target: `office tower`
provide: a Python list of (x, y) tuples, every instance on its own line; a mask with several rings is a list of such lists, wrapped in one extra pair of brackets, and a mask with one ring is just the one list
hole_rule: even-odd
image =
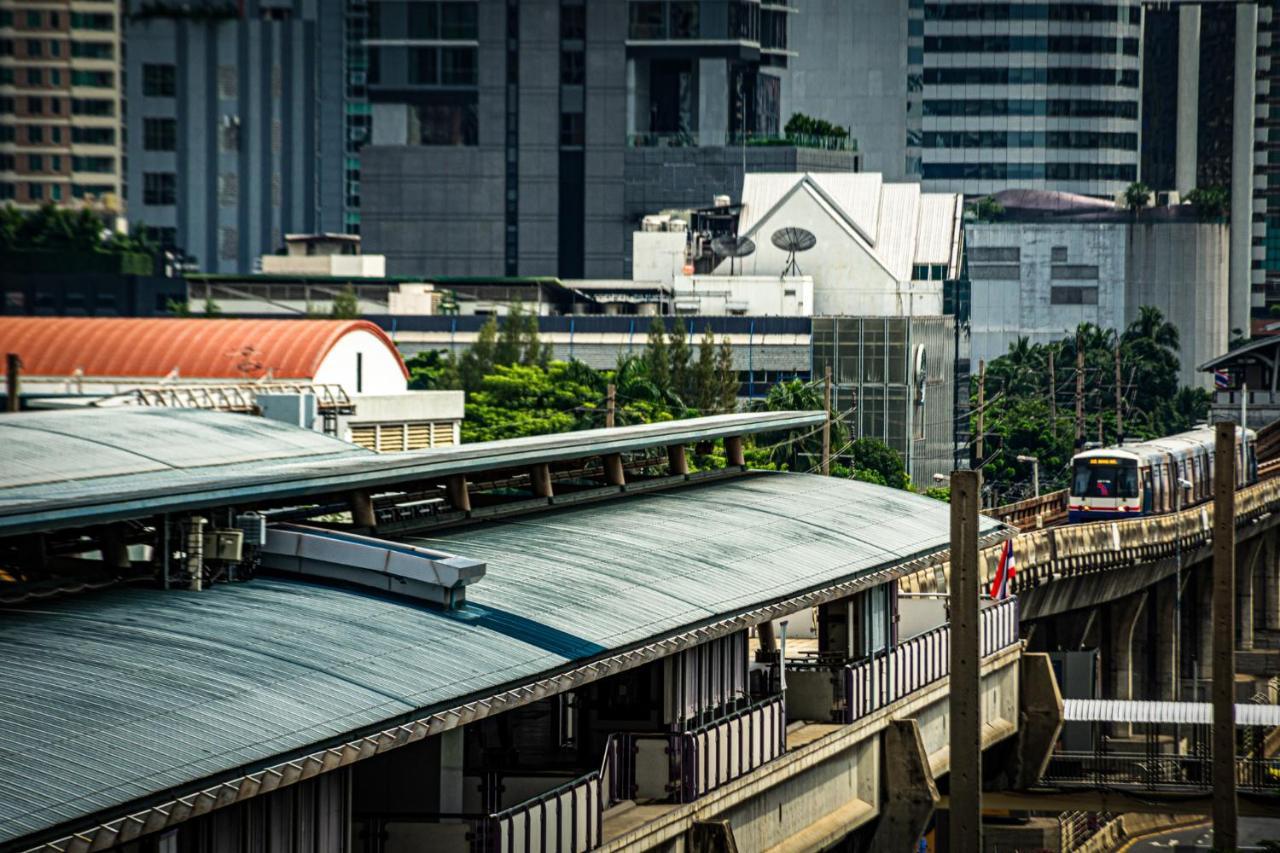
[(121, 52), (120, 13), (114, 2), (27, 2), (23, 0), (1, 0), (0, 5), (0, 203), (11, 203), (21, 208), (33, 208), (45, 203), (86, 205), (107, 214), (122, 211), (121, 89), (118, 62)]
[(348, 77), (345, 52), (348, 0), (247, 0), (237, 5), (149, 0), (135, 4), (127, 29), (128, 174), (130, 219), (158, 230), (162, 237), (190, 253), (204, 272), (249, 272), (259, 256), (280, 250), (285, 233), (346, 230), (348, 140), (353, 132), (346, 115)]
[[(386, 254), (391, 272), (403, 274), (617, 276), (629, 271), (629, 240), (642, 215), (660, 206), (711, 205), (714, 193), (739, 194), (743, 169), (796, 169), (795, 148), (742, 145), (743, 139), (781, 141), (783, 81), (789, 60), (786, 29), (794, 10), (783, 2), (640, 0), (480, 0), (476, 2), (372, 1), (368, 42), (372, 141), (361, 153), (361, 228), (368, 250)], [(835, 157), (836, 167), (852, 168), (856, 159)]]

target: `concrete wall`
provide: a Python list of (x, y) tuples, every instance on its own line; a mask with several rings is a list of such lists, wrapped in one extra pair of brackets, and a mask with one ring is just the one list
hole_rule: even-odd
[(798, 54), (789, 60), (790, 73), (782, 78), (782, 121), (799, 112), (850, 128), (862, 156), (862, 170), (883, 173), (887, 181), (905, 178), (907, 127), (907, 4), (897, 0), (805, 0), (788, 19), (788, 44)]
[(1133, 322), (1143, 305), (1156, 306), (1179, 330), (1181, 341), (1181, 383), (1212, 389), (1212, 376), (1196, 371), (1196, 366), (1226, 351), (1229, 343), (1229, 287), (1230, 226), (1205, 222), (1155, 225), (1136, 225), (1129, 228), (1127, 241), (1125, 311), (1126, 321)]
[[(1114, 329), (1122, 329), (1125, 322), (1126, 225), (1082, 223), (1018, 223), (970, 224), (965, 227), (972, 292), (972, 363), (976, 366), (980, 359), (990, 361), (1008, 352), (1009, 345), (1022, 336), (1041, 344), (1065, 338), (1083, 321)], [(1050, 300), (1054, 286), (1097, 286), (1097, 305), (1054, 305)], [(1054, 279), (1056, 266), (1097, 266), (1097, 279)], [(1019, 260), (987, 260), (982, 249), (1017, 249)], [(1060, 264), (1052, 261), (1054, 247), (1066, 247), (1066, 261)]]
[[(989, 361), (1006, 354), (1011, 343), (1024, 335), (1033, 343), (1046, 343), (1066, 337), (1083, 321), (1121, 332), (1136, 318), (1142, 305), (1154, 305), (1178, 328), (1181, 339), (1181, 383), (1208, 388), (1212, 379), (1196, 372), (1195, 366), (1226, 350), (1229, 336), (1228, 307), (1229, 227), (1221, 224), (1188, 222), (1124, 223), (971, 223), (965, 227), (972, 291), (972, 362)], [(1097, 287), (1097, 305), (1052, 305), (1053, 287)], [(1061, 278), (1063, 268), (1098, 267), (1097, 279)], [(1018, 250), (1018, 260), (994, 258), (988, 252), (993, 249)], [(1053, 249), (1066, 248), (1066, 261), (1053, 261)]]

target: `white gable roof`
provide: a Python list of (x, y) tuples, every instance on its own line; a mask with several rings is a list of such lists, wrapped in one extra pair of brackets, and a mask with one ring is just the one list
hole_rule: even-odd
[(961, 195), (953, 193), (922, 193), (918, 183), (885, 183), (879, 173), (748, 173), (745, 177), (738, 233), (747, 235), (758, 229), (757, 243), (770, 235), (762, 232), (784, 225), (805, 226), (804, 222), (770, 223), (768, 229), (761, 228), (772, 212), (795, 191), (809, 191), (824, 201), (822, 207), (845, 226), (887, 272), (900, 281), (910, 280), (913, 264), (950, 264), (961, 221)]

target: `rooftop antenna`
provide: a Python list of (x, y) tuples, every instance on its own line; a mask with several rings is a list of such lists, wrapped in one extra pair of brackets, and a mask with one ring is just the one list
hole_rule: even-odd
[(717, 256), (730, 259), (730, 275), (734, 275), (734, 259), (746, 257), (754, 253), (756, 249), (755, 243), (749, 237), (741, 236), (722, 235), (713, 239), (711, 245), (713, 253)]
[(784, 227), (773, 232), (771, 239), (772, 244), (779, 249), (788, 253), (787, 259), (781, 274), (782, 279), (789, 274), (797, 276), (801, 275), (796, 258), (797, 254), (813, 248), (816, 244), (816, 236), (810, 231), (800, 227)]

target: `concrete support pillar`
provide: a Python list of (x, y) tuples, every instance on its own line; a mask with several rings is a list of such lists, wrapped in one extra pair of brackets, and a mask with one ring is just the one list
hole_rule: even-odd
[[(1135, 629), (1146, 601), (1147, 593), (1143, 591), (1128, 596), (1105, 606), (1101, 655), (1104, 674), (1103, 694), (1106, 699), (1128, 700), (1134, 698), (1134, 649), (1133, 644)], [(1113, 727), (1113, 737), (1129, 737), (1132, 732), (1131, 723), (1116, 723)]]
[(449, 477), (446, 484), (447, 496), (452, 506), (457, 510), (464, 512), (470, 512), (471, 506), (467, 481), (465, 475), (460, 474)]
[(1180, 674), (1176, 601), (1177, 595), (1177, 578), (1169, 578), (1157, 584), (1153, 591), (1154, 600), (1147, 612), (1151, 633), (1155, 637), (1154, 658), (1154, 681), (1150, 698), (1160, 701), (1174, 701), (1177, 697), (1177, 685)]
[(1241, 329), (1248, 336), (1252, 295), (1252, 217), (1254, 169), (1255, 101), (1258, 13), (1257, 4), (1242, 3), (1235, 6), (1236, 25), (1235, 38), (1231, 176), (1231, 221), (1229, 273), (1229, 329)]
[(881, 815), (869, 847), (873, 850), (898, 851), (915, 851), (940, 797), (931, 770), (917, 722), (913, 719), (891, 721), (882, 735), (884, 770), (884, 795)]
[(1260, 540), (1240, 546), (1243, 553), (1237, 562), (1235, 583), (1236, 591), (1236, 648), (1242, 650), (1252, 650), (1254, 646), (1254, 578), (1257, 564), (1261, 557), (1262, 541)]
[(667, 447), (668, 469), (668, 473), (673, 476), (684, 476), (688, 474), (688, 467), (685, 446), (681, 445), (672, 445)]
[(439, 811), (443, 814), (463, 814), (464, 784), (463, 774), (464, 766), (464, 731), (461, 726), (440, 733), (439, 787), (440, 797)]
[(530, 470), (531, 489), (535, 497), (549, 499), (553, 497), (553, 487), (548, 463), (533, 465)]
[(1276, 534), (1272, 533), (1264, 537), (1265, 544), (1263, 554), (1264, 616), (1262, 623), (1268, 631), (1280, 631), (1280, 557), (1277, 553)]
[(727, 467), (741, 467), (745, 465), (744, 448), (744, 442), (742, 436), (729, 436), (724, 439)]
[(1212, 583), (1211, 568), (1200, 565), (1195, 581), (1195, 608), (1191, 616), (1195, 621), (1195, 630), (1197, 639), (1194, 672), (1197, 681), (1194, 694), (1182, 698), (1194, 701), (1205, 701), (1208, 681), (1212, 676), (1212, 655), (1213, 635), (1212, 612)]
[(1201, 10), (1199, 6), (1187, 5), (1179, 9), (1179, 38), (1177, 72), (1177, 91), (1175, 189), (1184, 195), (1196, 187), (1198, 127)]
[(1047, 766), (1059, 736), (1064, 720), (1064, 705), (1049, 656), (1041, 653), (1024, 653), (1020, 662), (1019, 685), (1019, 703), (1020, 717), (1015, 784), (1018, 788), (1025, 788), (1037, 783)]
[(604, 470), (607, 483), (612, 486), (625, 486), (625, 473), (620, 454), (609, 454), (603, 457)]
[(348, 500), (350, 505), (353, 523), (356, 527), (368, 529), (376, 529), (377, 523), (376, 516), (370, 494), (364, 490), (354, 490), (348, 494)]
[(691, 853), (739, 853), (731, 822), (725, 818), (693, 822), (689, 835), (689, 842), (686, 849)]

